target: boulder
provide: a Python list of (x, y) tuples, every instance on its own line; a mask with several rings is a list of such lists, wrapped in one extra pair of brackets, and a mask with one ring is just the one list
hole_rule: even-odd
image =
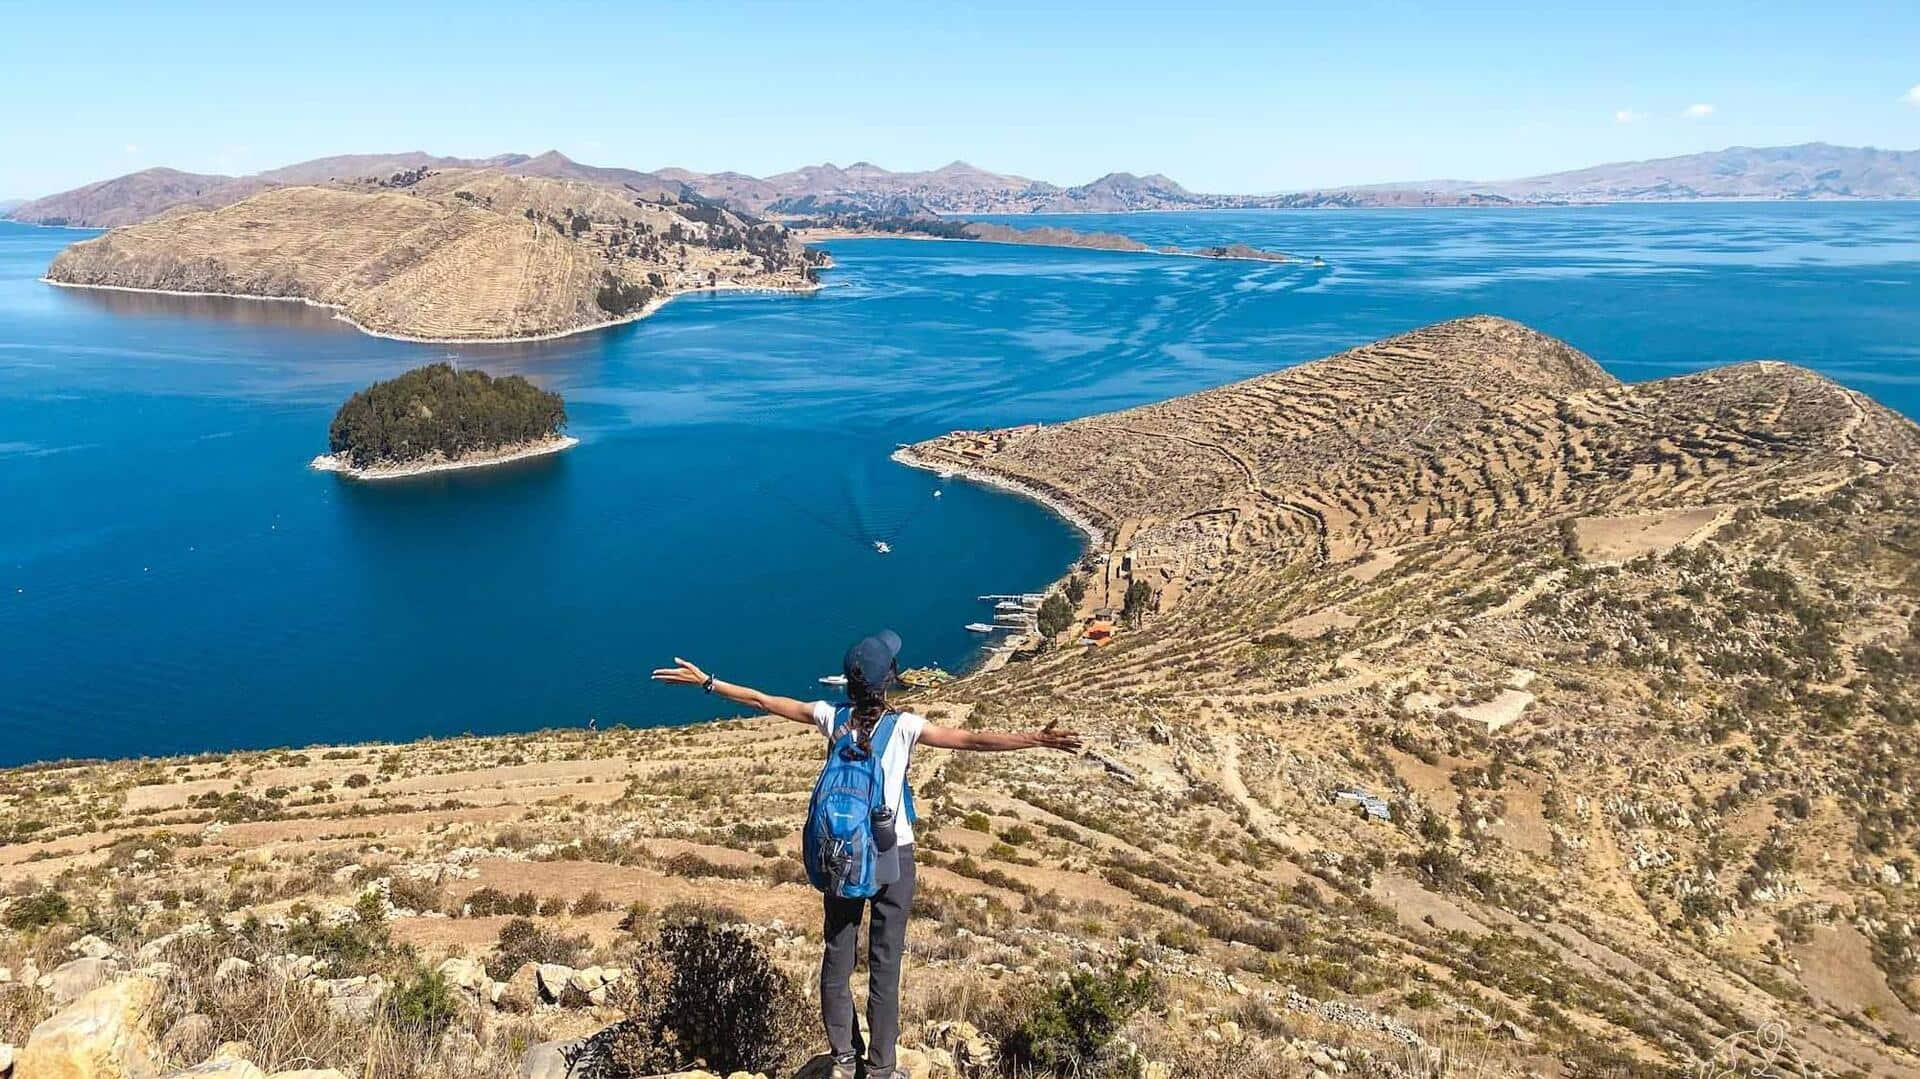
[(329, 1009), (338, 1015), (349, 1018), (365, 1019), (372, 1015), (375, 1005), (390, 985), (382, 975), (375, 975), (336, 979), (316, 979), (305, 983), (311, 990), (324, 999)]
[(97, 987), (34, 1028), (16, 1062), (15, 1073), (24, 1079), (145, 1079), (159, 1074), (161, 1063), (160, 1053), (147, 1028), (148, 1017), (161, 992), (158, 982), (135, 976)]
[(204, 1014), (191, 1013), (182, 1017), (170, 1026), (160, 1039), (160, 1046), (166, 1058), (174, 1060), (198, 1060), (206, 1057), (215, 1044), (215, 1032), (213, 1020)]
[(495, 1003), (503, 1009), (515, 1012), (530, 1012), (541, 1002), (541, 990), (537, 964), (529, 962), (521, 965), (506, 982), (500, 983), (503, 987)]
[(135, 953), (135, 959), (142, 963), (150, 963), (160, 960), (171, 946), (183, 936), (183, 932), (171, 932), (158, 937), (140, 946)]
[(196, 1066), (166, 1074), (166, 1079), (266, 1079), (264, 1072), (248, 1060), (216, 1056)]
[(109, 959), (88, 957), (74, 960), (61, 965), (39, 979), (40, 988), (46, 992), (56, 1006), (63, 1006), (73, 1002), (111, 980), (114, 974), (113, 964)]
[(250, 977), (255, 971), (254, 964), (240, 957), (227, 957), (218, 964), (213, 977), (218, 984)]
[(963, 1020), (934, 1022), (927, 1027), (925, 1044), (949, 1053), (955, 1068), (966, 1075), (997, 1068), (998, 1050), (993, 1040), (971, 1023)]
[(246, 1039), (221, 1043), (208, 1056), (208, 1061), (241, 1061), (250, 1060), (256, 1053), (254, 1045)]
[(321, 969), (321, 961), (312, 955), (288, 955), (268, 956), (264, 961), (267, 971), (276, 977), (288, 980), (302, 980), (315, 976)]
[(456, 957), (444, 960), (436, 970), (449, 986), (478, 995), (490, 995), (491, 981), (483, 964), (473, 959)]
[(907, 1079), (930, 1079), (934, 1075), (932, 1061), (927, 1053), (912, 1048), (898, 1047), (896, 1051), (896, 1075), (903, 1076)]
[(523, 1058), (518, 1075), (520, 1079), (573, 1079), (569, 1075), (570, 1068), (565, 1053), (577, 1043), (565, 1040), (558, 1040), (533, 1045)]
[(589, 994), (607, 984), (609, 980), (604, 970), (598, 966), (590, 966), (585, 968), (574, 970), (567, 980), (567, 985), (582, 994)]
[(556, 1002), (561, 1000), (575, 971), (571, 968), (561, 964), (539, 964), (537, 971), (538, 985), (545, 999)]
[(96, 959), (110, 959), (120, 954), (117, 948), (93, 934), (88, 934), (71, 943), (68, 947), (69, 953), (78, 957)]

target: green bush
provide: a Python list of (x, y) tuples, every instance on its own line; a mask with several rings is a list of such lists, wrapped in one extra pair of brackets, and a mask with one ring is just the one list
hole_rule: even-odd
[(394, 1027), (426, 1044), (436, 1044), (457, 1016), (457, 1007), (451, 986), (436, 972), (419, 969), (388, 992), (383, 1001), (384, 1010)]
[(576, 965), (589, 943), (584, 936), (576, 937), (541, 928), (526, 917), (515, 917), (503, 925), (498, 935), (495, 950), (487, 963), (490, 976), (497, 980), (506, 980), (525, 963), (556, 963), (571, 966)]
[(7, 928), (18, 931), (43, 928), (65, 921), (72, 915), (71, 904), (64, 896), (49, 890), (22, 898), (7, 908), (4, 923)]
[(1135, 580), (1129, 586), (1124, 595), (1122, 611), (1122, 616), (1127, 623), (1137, 625), (1144, 616), (1154, 599), (1154, 591), (1151, 585), (1143, 580)]
[(1031, 991), (1011, 1012), (1014, 1022), (1002, 1038), (1003, 1053), (1014, 1069), (1034, 1069), (1057, 1075), (1082, 1075), (1098, 1064), (1127, 1019), (1154, 1000), (1156, 987), (1149, 972), (1131, 975), (1117, 967), (1103, 973), (1075, 972), (1065, 981), (1048, 988)]

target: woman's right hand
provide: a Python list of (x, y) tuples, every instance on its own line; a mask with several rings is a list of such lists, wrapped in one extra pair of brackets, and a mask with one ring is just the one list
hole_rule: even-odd
[(705, 686), (709, 676), (699, 666), (675, 656), (674, 667), (655, 669), (652, 674), (652, 680), (673, 684), (697, 686)]

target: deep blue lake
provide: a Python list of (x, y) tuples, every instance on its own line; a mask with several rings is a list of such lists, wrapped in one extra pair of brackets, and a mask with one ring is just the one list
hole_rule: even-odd
[[(649, 684), (647, 673), (676, 653), (768, 690), (814, 696), (849, 639), (884, 625), (903, 633), (908, 664), (964, 665), (978, 642), (961, 627), (984, 613), (976, 594), (1035, 589), (1078, 556), (1080, 537), (1037, 505), (893, 465), (891, 447), (953, 428), (1069, 418), (1217, 385), (1444, 318), (1483, 312), (1513, 317), (1573, 342), (1623, 378), (1638, 381), (1754, 357), (1802, 362), (1912, 415), (1920, 414), (1920, 204), (1712, 204), (1512, 211), (1294, 211), (1063, 217), (1038, 220), (1188, 245), (1238, 241), (1326, 258), (1325, 268), (908, 240), (838, 241), (828, 289), (809, 297), (731, 295), (680, 299), (646, 322), (550, 343), (449, 348), (376, 340), (301, 305), (63, 291), (36, 280), (57, 249), (85, 234), (0, 224), (0, 763), (503, 731), (558, 725), (677, 723), (720, 713), (712, 699)], [(334, 409), (356, 387), (453, 352), (461, 364), (524, 374), (566, 396), (580, 446), (562, 456), (486, 471), (367, 486), (308, 471)]]

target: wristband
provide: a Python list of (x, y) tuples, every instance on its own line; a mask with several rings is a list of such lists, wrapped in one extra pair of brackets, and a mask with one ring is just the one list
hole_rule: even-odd
[(716, 678), (709, 674), (702, 686), (704, 692), (708, 694), (712, 694)]

